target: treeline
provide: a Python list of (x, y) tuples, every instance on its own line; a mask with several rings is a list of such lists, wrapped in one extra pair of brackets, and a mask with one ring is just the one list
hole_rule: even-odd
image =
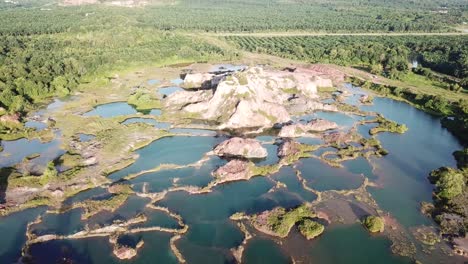
[(221, 59), (229, 54), (217, 47), (198, 40), (171, 33), (133, 28), (117, 28), (113, 30), (96, 31), (80, 34), (58, 34), (34, 36), (0, 36), (0, 106), (11, 112), (21, 112), (27, 110), (28, 106), (52, 96), (61, 95), (66, 95), (76, 87), (82, 78), (91, 75), (96, 75), (118, 67), (144, 63), (150, 64), (166, 62), (168, 63), (182, 61), (203, 61), (209, 59)]
[(460, 78), (468, 78), (468, 36), (387, 36), (383, 37), (367, 36), (325, 36), (263, 37), (239, 36), (230, 36), (226, 39), (236, 44), (242, 49), (253, 52), (266, 53), (292, 59), (307, 61), (313, 63), (332, 63), (342, 65), (367, 65), (372, 73), (384, 75), (391, 78), (397, 79), (410, 69), (408, 65), (412, 60), (416, 60), (424, 66), (439, 72), (451, 75)]
[(46, 5), (42, 2), (35, 5), (29, 1), (18, 8), (13, 5), (3, 3), (3, 10), (0, 3), (0, 34), (30, 34), (75, 31), (96, 27), (109, 27), (118, 22), (141, 27), (150, 27), (165, 30), (190, 30), (219, 32), (286, 31), (368, 32), (442, 32), (453, 31), (453, 27), (460, 24), (468, 19), (467, 7), (462, 0), (452, 0), (444, 3), (435, 1), (394, 1), (378, 0), (322, 1), (306, 1), (251, 0), (245, 1), (203, 0), (161, 1), (156, 5), (149, 5), (144, 8), (123, 8), (98, 5), (87, 5), (76, 7), (62, 7), (55, 5)]

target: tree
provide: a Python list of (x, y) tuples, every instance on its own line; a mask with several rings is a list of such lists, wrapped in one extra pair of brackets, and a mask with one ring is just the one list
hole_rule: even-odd
[(383, 232), (384, 230), (384, 221), (381, 217), (375, 216), (368, 216), (364, 219), (363, 224), (370, 232), (374, 233), (379, 232)]
[(463, 193), (464, 188), (466, 187), (465, 178), (462, 172), (451, 168), (443, 167), (431, 172), (430, 177), (431, 182), (435, 184), (437, 188), (436, 190), (436, 194), (438, 198), (449, 200)]

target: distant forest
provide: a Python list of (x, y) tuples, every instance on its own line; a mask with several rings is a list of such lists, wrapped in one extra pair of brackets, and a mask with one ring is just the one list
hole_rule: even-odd
[(44, 0), (19, 0), (19, 6), (4, 2), (0, 2), (0, 34), (32, 34), (71, 31), (110, 26), (115, 22), (119, 22), (134, 26), (155, 28), (163, 30), (191, 30), (216, 32), (221, 31), (237, 32), (242, 31), (295, 31), (299, 30), (337, 32), (441, 32), (454, 31), (453, 27), (468, 20), (468, 8), (465, 0), (421, 0), (415, 1), (397, 0), (289, 0), (153, 0), (144, 8), (127, 8), (96, 5), (88, 5), (73, 7), (62, 7)]

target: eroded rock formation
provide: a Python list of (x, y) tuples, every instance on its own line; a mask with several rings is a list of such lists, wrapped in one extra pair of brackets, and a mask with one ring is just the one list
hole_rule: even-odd
[(318, 102), (317, 87), (321, 87), (333, 85), (332, 80), (326, 78), (322, 75), (314, 75), (312, 71), (299, 70), (293, 71), (264, 70), (258, 67), (254, 67), (234, 73), (222, 73), (218, 75), (211, 73), (191, 73), (186, 75), (182, 86), (187, 89), (194, 88), (194, 91), (187, 91), (175, 93), (167, 98), (164, 103), (167, 110), (180, 110), (190, 116), (197, 116), (203, 119), (215, 121), (219, 124), (218, 129), (247, 129), (252, 128), (261, 129), (270, 128), (278, 124), (283, 124), (291, 121), (290, 112), (304, 112), (316, 110), (324, 110), (337, 111), (334, 107)]
[(262, 146), (260, 142), (254, 139), (247, 139), (235, 137), (224, 141), (214, 148), (214, 153), (219, 156), (230, 157), (258, 158), (265, 158), (268, 154), (266, 149)]

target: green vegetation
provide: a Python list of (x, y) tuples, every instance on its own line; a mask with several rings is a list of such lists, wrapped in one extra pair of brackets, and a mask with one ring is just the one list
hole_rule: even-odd
[[(117, 27), (112, 29), (98, 30), (90, 30), (86, 32), (67, 33), (26, 36), (0, 36), (0, 106), (4, 107), (8, 112), (22, 112), (32, 108), (34, 104), (39, 103), (53, 96), (61, 96), (66, 95), (77, 88), (79, 84), (104, 75), (106, 72), (139, 64), (163, 64), (167, 62), (173, 63), (179, 61), (201, 61), (211, 58), (221, 58), (225, 55), (224, 51), (217, 47), (206, 43), (197, 39), (193, 39), (179, 35), (148, 29)], [(144, 108), (148, 98), (137, 94), (136, 105)], [(93, 53), (88, 52), (93, 49)]]
[[(312, 2), (293, 0), (287, 1), (265, 0), (234, 1), (212, 0), (201, 0), (157, 1), (157, 5), (149, 5), (144, 8), (116, 8), (100, 5), (90, 5), (66, 8), (48, 5), (52, 10), (39, 10), (46, 3), (42, 1), (28, 1), (17, 6), (7, 3), (0, 2), (0, 33), (11, 34), (20, 32), (25, 34), (54, 33), (90, 27), (109, 27), (110, 22), (169, 30), (242, 32), (249, 31), (291, 31), (370, 32), (380, 31), (391, 32), (402, 32), (415, 31), (428, 32), (451, 31), (453, 27), (467, 20), (466, 4), (463, 0), (438, 1), (426, 0), (408, 2), (400, 0), (396, 1), (375, 0), (363, 1), (356, 0), (344, 1), (329, 1), (321, 0)], [(15, 13), (10, 12), (14, 7)]]
[(393, 121), (387, 119), (382, 116), (379, 115), (376, 120), (377, 124), (379, 125), (369, 130), (369, 135), (374, 135), (381, 132), (386, 132), (399, 133), (401, 134), (407, 131), (409, 129), (403, 124), (399, 124)]
[(301, 234), (309, 240), (314, 238), (322, 234), (325, 229), (325, 227), (321, 224), (316, 222), (309, 219), (305, 219), (300, 223), (298, 227)]
[(466, 187), (466, 176), (463, 172), (450, 168), (443, 167), (438, 169), (431, 172), (430, 177), (431, 182), (436, 185), (436, 195), (438, 199), (450, 200), (458, 196), (463, 193), (463, 192)]
[(298, 207), (287, 212), (284, 208), (277, 208), (269, 212), (267, 219), (267, 228), (276, 234), (281, 237), (286, 237), (293, 226), (297, 223), (308, 218), (312, 218), (316, 216), (314, 212), (309, 208), (305, 205), (302, 205)]
[(272, 174), (278, 171), (279, 171), (280, 167), (278, 164), (269, 165), (261, 166), (256, 166), (252, 161), (250, 164), (250, 171), (252, 175), (259, 176), (264, 176)]
[(125, 203), (131, 193), (123, 192), (125, 193), (114, 194), (111, 198), (104, 200), (87, 200), (74, 205), (73, 204), (73, 208), (77, 208), (80, 207), (84, 209), (84, 212), (81, 219), (87, 219), (96, 214), (103, 211), (108, 211), (112, 212), (116, 210)]
[(10, 171), (10, 175), (4, 179), (9, 187), (7, 188), (26, 187), (35, 187), (39, 188), (44, 186), (52, 182), (59, 180), (59, 177), (53, 161), (49, 161), (42, 175), (38, 176), (32, 175), (27, 175), (29, 174), (24, 175), (16, 171)]
[(151, 109), (159, 108), (161, 107), (161, 103), (154, 93), (138, 91), (130, 96), (128, 100), (129, 104), (134, 106), (138, 111), (150, 110)]
[(468, 230), (468, 217), (466, 209), (466, 205), (468, 204), (468, 169), (467, 164), (463, 162), (463, 155), (457, 154), (456, 156), (458, 161), (459, 169), (443, 167), (433, 171), (430, 173), (429, 180), (436, 186), (433, 198), (435, 206), (435, 210), (433, 210), (432, 215), (440, 225), (442, 233), (451, 236), (459, 236), (464, 237)]
[[(418, 59), (424, 67), (443, 73), (461, 78), (466, 78), (468, 73), (468, 65), (466, 61), (468, 51), (462, 47), (468, 46), (468, 38), (461, 36), (387, 36), (383, 37), (371, 36), (284, 36), (266, 37), (244, 36), (229, 36), (225, 39), (234, 43), (240, 48), (252, 52), (265, 53), (291, 59), (306, 61), (312, 63), (330, 63), (347, 66), (359, 66), (374, 74), (382, 75), (394, 79), (403, 79), (410, 70), (409, 64), (411, 59)], [(454, 78), (444, 78), (445, 82), (454, 83)], [(466, 82), (460, 82), (461, 87)]]
[(384, 231), (384, 221), (381, 217), (375, 216), (368, 216), (363, 220), (363, 224), (371, 233), (382, 232)]
[(42, 185), (44, 185), (51, 181), (56, 179), (58, 175), (58, 173), (55, 167), (55, 165), (53, 161), (49, 161), (44, 171), (40, 181)]

